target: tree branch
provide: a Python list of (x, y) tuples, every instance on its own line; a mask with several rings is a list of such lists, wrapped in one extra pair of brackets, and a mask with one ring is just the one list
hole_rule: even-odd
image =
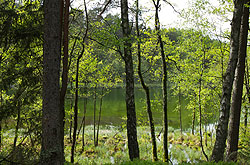
[(101, 17), (101, 16), (106, 10), (109, 4), (110, 4), (112, 0), (108, 0), (108, 1), (105, 5), (103, 9), (98, 16)]
[(180, 15), (181, 15), (181, 13), (175, 9), (175, 8), (171, 3), (166, 0), (163, 0), (164, 2), (171, 6), (174, 11)]

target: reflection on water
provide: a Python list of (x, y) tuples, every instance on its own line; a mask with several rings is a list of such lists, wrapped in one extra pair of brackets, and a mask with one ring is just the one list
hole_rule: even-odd
[[(125, 88), (113, 88), (109, 93), (105, 95), (103, 99), (101, 121), (101, 125), (121, 125), (122, 122), (126, 122), (124, 120), (126, 117), (125, 93)], [(137, 116), (138, 124), (142, 124), (146, 125), (148, 120), (145, 101), (145, 97), (144, 93), (142, 89), (136, 88), (135, 91), (135, 100)], [(155, 87), (151, 89), (150, 93), (151, 91), (152, 108), (154, 119), (156, 125), (162, 125), (162, 118), (161, 91), (161, 87)], [(175, 128), (179, 128), (179, 112), (176, 108), (178, 101), (177, 97), (172, 96), (168, 98), (168, 112), (169, 126)], [(187, 103), (186, 99), (182, 99), (182, 121), (183, 129), (191, 127), (192, 116), (191, 118), (192, 113), (188, 111), (185, 107)], [(86, 119), (87, 125), (93, 124), (93, 113), (94, 109), (93, 102), (93, 98), (89, 97), (88, 99)], [(83, 106), (84, 98), (79, 98), (79, 120), (81, 120), (83, 113)], [(96, 119), (98, 118), (100, 99), (97, 99), (97, 104)], [(70, 110), (70, 101), (69, 98), (66, 102), (66, 110)]]

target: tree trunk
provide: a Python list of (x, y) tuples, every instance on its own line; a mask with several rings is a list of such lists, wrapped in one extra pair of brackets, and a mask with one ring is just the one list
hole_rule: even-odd
[[(249, 71), (247, 61), (246, 62), (246, 69), (244, 77), (245, 75), (245, 84), (246, 92), (246, 96), (248, 99), (248, 103), (250, 103), (250, 93), (249, 78)], [(245, 129), (245, 134), (246, 132), (248, 120), (248, 109), (246, 106), (245, 111), (244, 121)]]
[[(0, 120), (0, 148), (1, 150), (2, 142), (2, 120)], [(0, 104), (2, 107), (3, 100), (2, 93), (2, 89), (0, 92), (1, 92), (0, 99)], [(1, 64), (1, 59), (0, 62)]]
[[(65, 2), (64, 13), (63, 30), (63, 63), (62, 80), (62, 86), (60, 92), (60, 108), (62, 115), (63, 113), (62, 117), (63, 125), (63, 129), (61, 129), (61, 136), (65, 137), (64, 136), (64, 132), (65, 116), (65, 97), (67, 89), (68, 79), (68, 49), (69, 41), (68, 37), (69, 27), (69, 12), (70, 0), (63, 0), (61, 1)], [(62, 145), (64, 145), (63, 141), (62, 140)], [(63, 16), (63, 13), (62, 14)]]
[[(70, 114), (70, 130), (69, 135), (70, 143), (72, 143), (72, 134), (73, 120), (72, 122), (73, 116), (71, 112)], [(71, 111), (73, 107), (74, 100), (73, 97), (74, 99), (74, 94), (72, 93), (71, 103), (70, 107), (70, 111)], [(73, 84), (72, 86), (73, 81), (71, 81), (70, 85), (71, 83), (71, 90), (73, 88)]]
[(84, 100), (84, 106), (83, 121), (82, 136), (82, 152), (84, 151), (85, 141), (85, 137), (84, 139), (85, 133), (85, 128), (86, 122), (86, 118), (87, 104), (88, 99), (86, 97)]
[(167, 106), (167, 76), (168, 78), (167, 72), (166, 59), (164, 51), (164, 46), (160, 32), (160, 25), (159, 16), (160, 0), (154, 1), (156, 0), (153, 0), (153, 1), (155, 8), (155, 28), (160, 46), (160, 50), (162, 61), (162, 80), (163, 106), (163, 145), (163, 149), (164, 153), (163, 158), (163, 162), (167, 162), (169, 161), (168, 154), (168, 125)]
[(79, 67), (80, 59), (82, 58), (85, 48), (83, 44), (83, 48), (81, 54), (78, 56), (77, 60), (76, 77), (76, 84), (75, 97), (74, 114), (74, 123), (73, 134), (73, 138), (71, 152), (71, 163), (74, 163), (74, 156), (76, 141), (77, 126), (78, 124), (78, 94), (79, 86), (78, 88), (79, 84)]
[(236, 65), (237, 63), (239, 47), (239, 35), (240, 31), (241, 19), (243, 8), (244, 1), (242, 0), (235, 0), (234, 3), (234, 8), (233, 17), (231, 25), (231, 32), (230, 51), (230, 55), (227, 69), (225, 73), (224, 78), (222, 89), (222, 95), (220, 109), (220, 117), (218, 123), (218, 125), (216, 131), (216, 139), (212, 153), (211, 158), (211, 160), (216, 162), (221, 161), (224, 159), (224, 153), (226, 145), (226, 140), (228, 132), (228, 125), (230, 110), (230, 106), (232, 87), (233, 82), (234, 78)]
[(202, 115), (201, 100), (201, 93), (202, 79), (202, 73), (199, 81), (199, 92), (198, 96), (199, 110), (199, 118), (200, 122), (199, 120), (200, 132), (200, 143), (203, 155), (204, 155), (207, 161), (208, 161), (208, 157), (204, 150), (203, 142), (202, 135), (203, 137), (202, 132)]
[(64, 156), (63, 152), (64, 148), (63, 143), (64, 138), (61, 133), (63, 132), (63, 115), (60, 109), (60, 87), (59, 83), (60, 71), (61, 42), (61, 20), (60, 16), (61, 14), (62, 0), (44, 0), (44, 38), (43, 61), (43, 105), (42, 128), (42, 143), (40, 164), (53, 164), (58, 165), (64, 163)]
[(19, 102), (17, 104), (17, 121), (15, 129), (15, 135), (13, 145), (13, 151), (15, 151), (16, 147), (16, 145), (18, 137), (18, 133), (20, 124), (21, 116), (21, 106)]
[(77, 59), (77, 63), (76, 80), (76, 85), (75, 98), (74, 115), (74, 123), (73, 138), (71, 152), (71, 163), (74, 163), (74, 153), (76, 142), (77, 122), (78, 124), (78, 86), (79, 70), (79, 66), (80, 60), (82, 57), (85, 50), (85, 43), (84, 43), (87, 37), (89, 26), (88, 12), (87, 7), (86, 0), (84, 0), (84, 5), (86, 20), (86, 28), (85, 33), (83, 37), (82, 45), (83, 47), (81, 52)]
[(0, 121), (0, 148), (1, 150), (2, 142), (2, 121)]
[(95, 145), (96, 135), (96, 97), (97, 93), (96, 95), (97, 90), (96, 92), (97, 88), (97, 84), (96, 83), (94, 90), (94, 107), (93, 114), (94, 112), (93, 116), (94, 118), (93, 119), (94, 133), (94, 143)]
[(246, 134), (247, 127), (248, 121), (248, 107), (245, 107), (244, 121), (244, 133)]
[(179, 95), (178, 93), (179, 97), (179, 118), (180, 124), (181, 138), (182, 136), (182, 116), (181, 103), (181, 92), (180, 85), (178, 86), (179, 90)]
[(142, 86), (144, 90), (146, 96), (147, 110), (149, 120), (149, 124), (151, 133), (152, 147), (152, 157), (153, 161), (157, 161), (158, 160), (157, 153), (157, 148), (156, 141), (155, 130), (153, 117), (151, 107), (150, 95), (149, 88), (145, 83), (144, 80), (141, 70), (141, 44), (139, 26), (139, 0), (137, 0), (136, 3), (136, 29), (138, 40), (137, 54), (138, 58), (138, 73), (140, 80)]
[(128, 4), (127, 0), (121, 0), (121, 11), (122, 27), (124, 43), (124, 57), (125, 63), (126, 83), (126, 99), (127, 119), (127, 130), (128, 144), (129, 154), (130, 160), (135, 160), (133, 159), (139, 158), (139, 147), (137, 139), (137, 138), (136, 117), (134, 93), (134, 75), (133, 64), (131, 48), (130, 29), (129, 25), (128, 10)]
[(95, 146), (98, 146), (98, 142), (99, 130), (101, 118), (102, 107), (103, 97), (103, 93), (104, 87), (102, 87), (101, 95), (100, 102), (99, 113), (98, 120), (97, 129), (97, 133), (96, 137)]
[[(194, 128), (195, 130), (195, 126), (196, 114), (196, 110), (195, 106), (197, 105), (194, 105), (193, 111), (192, 124), (192, 133), (194, 136), (194, 130), (195, 132)], [(195, 97), (196, 99), (196, 96)]]
[[(248, 103), (250, 103), (250, 93), (249, 78), (249, 74), (247, 60), (245, 66), (247, 67), (245, 67), (246, 69), (244, 77), (245, 77), (245, 81), (246, 97), (246, 101), (248, 98)], [(245, 129), (244, 130), (244, 134), (246, 134), (248, 121), (248, 108), (245, 104), (245, 108), (244, 121), (244, 125)]]
[[(85, 104), (87, 104), (85, 96), (83, 100), (84, 108), (83, 106), (84, 110), (84, 111), (81, 124), (77, 134), (77, 139), (79, 139), (79, 135), (82, 128), (85, 122), (85, 118), (86, 106)], [(82, 92), (87, 93), (87, 91), (86, 82), (85, 84), (84, 91)]]
[[(242, 95), (244, 78), (245, 70), (245, 65), (247, 46), (248, 31), (249, 25), (249, 8), (244, 6), (243, 13), (241, 24), (240, 38), (239, 45), (240, 45), (239, 50), (238, 61), (236, 69), (232, 99), (230, 118), (229, 127), (227, 152), (227, 156), (226, 156), (228, 161), (236, 161), (237, 159), (238, 142), (239, 138), (239, 131), (240, 119), (242, 100)], [(245, 4), (250, 0), (244, 0)]]

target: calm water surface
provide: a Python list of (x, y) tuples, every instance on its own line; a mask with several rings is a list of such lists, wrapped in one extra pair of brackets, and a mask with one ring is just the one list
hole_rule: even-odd
[[(113, 88), (109, 93), (105, 95), (103, 99), (101, 120), (101, 124), (106, 125), (120, 125), (125, 123), (126, 112), (125, 97), (125, 88)], [(156, 124), (162, 124), (162, 117), (163, 111), (162, 113), (161, 96), (162, 96), (160, 87), (152, 87), (150, 90), (151, 94), (152, 104), (152, 108), (154, 119)], [(136, 109), (138, 124), (144, 123), (148, 121), (146, 108), (144, 91), (140, 88), (135, 88), (135, 99)], [(170, 96), (172, 97), (168, 97), (168, 112), (169, 126), (176, 128), (180, 127), (179, 117), (179, 113), (176, 107), (178, 103), (178, 97)], [(190, 128), (192, 119), (192, 112), (188, 111), (185, 107), (188, 101), (181, 97), (182, 117), (183, 128)], [(94, 108), (93, 97), (89, 97), (87, 105), (87, 113), (86, 118), (87, 124), (93, 124), (93, 116)], [(84, 98), (79, 98), (79, 120), (81, 121), (83, 114), (83, 106)], [(97, 120), (99, 112), (100, 97), (99, 99), (98, 97), (97, 102), (96, 120)], [(66, 103), (66, 109), (70, 109), (70, 100), (68, 99)]]

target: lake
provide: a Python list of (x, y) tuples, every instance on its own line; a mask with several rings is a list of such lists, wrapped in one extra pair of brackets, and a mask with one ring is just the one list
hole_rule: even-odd
[[(125, 89), (120, 87), (118, 88), (112, 88), (109, 93), (106, 94), (103, 98), (101, 121), (101, 125), (120, 125), (125, 123), (126, 112), (125, 95)], [(150, 90), (151, 94), (152, 106), (153, 115), (156, 125), (162, 124), (162, 118), (163, 114), (162, 110), (161, 99), (162, 96), (160, 87), (151, 87)], [(146, 108), (144, 91), (140, 88), (135, 88), (135, 100), (138, 125), (143, 124), (148, 121), (147, 113)], [(168, 112), (169, 126), (175, 128), (175, 129), (180, 128), (179, 117), (179, 113), (176, 107), (178, 103), (178, 97), (174, 96), (168, 96)], [(181, 97), (182, 103), (181, 108), (182, 106), (182, 124), (184, 129), (191, 127), (192, 119), (192, 112), (188, 111), (185, 107), (188, 101)], [(86, 121), (87, 125), (93, 124), (94, 100), (92, 96), (88, 100), (86, 117)], [(79, 101), (79, 120), (81, 121), (83, 114), (83, 106), (84, 98), (80, 96)], [(98, 97), (97, 102), (96, 120), (98, 119), (100, 99)], [(71, 100), (67, 99), (66, 104), (66, 110), (70, 108), (70, 101)]]

